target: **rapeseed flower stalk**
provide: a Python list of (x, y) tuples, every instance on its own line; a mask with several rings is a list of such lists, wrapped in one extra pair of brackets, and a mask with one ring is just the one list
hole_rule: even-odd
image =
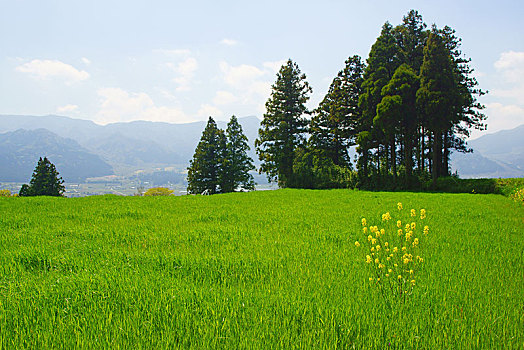
[(516, 192), (511, 195), (511, 198), (517, 202), (521, 202), (524, 206), (524, 187), (514, 191)]
[(390, 212), (382, 213), (382, 227), (368, 225), (367, 218), (361, 218), (364, 229), (363, 243), (355, 242), (356, 248), (364, 250), (365, 262), (369, 267), (371, 274), (369, 278), (370, 283), (378, 289), (388, 305), (399, 301), (404, 302), (408, 296), (412, 294), (416, 285), (417, 275), (424, 261), (420, 253), (420, 247), (423, 242), (421, 237), (429, 235), (429, 227), (423, 223), (427, 215), (426, 209), (416, 210), (412, 209), (408, 212), (403, 211), (403, 206), (400, 201), (397, 205), (398, 211), (398, 218), (393, 218)]

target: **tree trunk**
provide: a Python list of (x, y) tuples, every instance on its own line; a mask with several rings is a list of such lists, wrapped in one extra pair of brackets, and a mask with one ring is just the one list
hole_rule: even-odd
[(433, 147), (432, 175), (433, 183), (435, 186), (437, 178), (441, 176), (442, 170), (441, 171), (442, 163), (442, 133), (443, 132), (439, 131), (434, 132)]

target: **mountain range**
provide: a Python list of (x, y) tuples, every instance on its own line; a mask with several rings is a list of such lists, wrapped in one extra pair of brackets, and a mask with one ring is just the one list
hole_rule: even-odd
[[(206, 124), (205, 121), (182, 124), (140, 121), (99, 125), (91, 121), (59, 116), (38, 116), (0, 115), (0, 181), (27, 182), (39, 157), (47, 156), (54, 163), (66, 182), (81, 182), (90, 177), (99, 177), (113, 174), (126, 177), (160, 168), (173, 168), (180, 172), (184, 171), (192, 157)], [(468, 142), (468, 146), (473, 149), (473, 153), (452, 153), (452, 169), (464, 178), (481, 177), (524, 177), (524, 124), (514, 129), (488, 134)], [(238, 119), (249, 141), (251, 148), (249, 155), (257, 162), (254, 150), (254, 141), (257, 136), (260, 121), (257, 117), (251, 116)], [(217, 121), (218, 127), (225, 129), (227, 122)]]

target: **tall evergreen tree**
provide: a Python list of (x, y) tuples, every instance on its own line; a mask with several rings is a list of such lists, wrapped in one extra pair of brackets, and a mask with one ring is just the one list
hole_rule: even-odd
[(241, 126), (235, 116), (232, 116), (227, 126), (225, 134), (227, 138), (226, 148), (224, 162), (224, 172), (223, 170), (220, 186), (222, 192), (233, 192), (239, 187), (248, 190), (254, 190), (255, 184), (253, 176), (248, 172), (255, 169), (253, 161), (247, 154), (250, 148), (248, 144), (248, 139), (244, 134)]
[(309, 141), (312, 147), (322, 152), (322, 154), (332, 160), (335, 165), (344, 166), (351, 166), (348, 152), (348, 148), (355, 144), (355, 140), (358, 129), (358, 125), (361, 115), (358, 105), (358, 100), (361, 92), (362, 78), (364, 65), (359, 56), (355, 55), (347, 59), (345, 68), (337, 74), (331, 85), (328, 92), (316, 110), (310, 124), (310, 137)]
[(60, 176), (54, 165), (45, 156), (43, 159), (40, 157), (31, 179), (29, 185), (23, 185), (19, 193), (20, 196), (62, 196), (65, 190), (64, 181)]
[(435, 182), (438, 177), (448, 175), (448, 169), (444, 169), (443, 162), (443, 141), (447, 131), (451, 129), (454, 123), (454, 118), (457, 114), (456, 109), (460, 106), (458, 86), (455, 79), (455, 72), (452, 58), (441, 37), (438, 33), (432, 32), (429, 36), (424, 52), (424, 59), (420, 73), (421, 85), (417, 95), (417, 101), (425, 116), (428, 128), (431, 131), (433, 140), (432, 155), (432, 177)]
[(380, 149), (384, 139), (384, 133), (379, 128), (373, 128), (373, 121), (376, 116), (377, 105), (382, 101), (382, 89), (389, 81), (400, 64), (400, 52), (392, 25), (388, 21), (383, 25), (381, 33), (372, 47), (367, 60), (367, 66), (364, 75), (364, 81), (362, 84), (362, 92), (359, 98), (359, 107), (362, 112), (362, 116), (359, 125), (360, 132), (357, 138), (358, 145), (357, 150), (360, 155), (358, 166), (361, 184), (365, 184), (370, 173), (370, 168), (372, 165), (372, 159), (371, 148), (377, 148), (377, 161), (374, 167), (378, 173), (380, 169), (379, 161), (381, 156)]
[(390, 147), (392, 167), (392, 173), (396, 177), (396, 166), (397, 162), (396, 151), (396, 141), (400, 142), (403, 151), (402, 164), (405, 168), (408, 179), (411, 177), (413, 165), (413, 144), (418, 123), (416, 96), (419, 85), (419, 78), (415, 72), (406, 63), (398, 67), (390, 81), (382, 90), (383, 99), (377, 106), (377, 115), (374, 120), (374, 125), (382, 130), (385, 136), (386, 141), (390, 143)]
[(188, 168), (188, 188), (187, 186), (188, 193), (199, 194), (207, 190), (211, 195), (221, 191), (219, 186), (225, 161), (225, 144), (226, 144), (224, 132), (218, 128), (212, 117), (209, 117), (207, 124), (202, 134), (200, 141), (197, 146), (193, 157)]
[(308, 123), (303, 114), (307, 113), (306, 103), (312, 90), (306, 80), (306, 75), (302, 74), (297, 64), (290, 59), (281, 68), (277, 75), (277, 81), (273, 84), (271, 95), (266, 104), (266, 110), (259, 131), (259, 136), (255, 142), (256, 150), (261, 162), (260, 172), (266, 173), (269, 181), (278, 181), (280, 187), (287, 187), (292, 180), (293, 174), (293, 165), (296, 148), (304, 142)]

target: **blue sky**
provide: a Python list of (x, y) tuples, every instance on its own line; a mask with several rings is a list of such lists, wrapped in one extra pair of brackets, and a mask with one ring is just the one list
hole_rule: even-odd
[(397, 25), (411, 8), (417, 9), (428, 25), (451, 26), (463, 40), (463, 52), (472, 59), (472, 66), (482, 88), (491, 92), (481, 100), (487, 107), (489, 132), (510, 128), (524, 123), (524, 30), (521, 24), (524, 7), (521, 1), (350, 1), (192, 1), (47, 1), (1, 0), (0, 25), (0, 114), (62, 115), (91, 120), (103, 124), (138, 119), (179, 123), (206, 119), (210, 115), (219, 120), (227, 120), (233, 113), (239, 117), (253, 115), (261, 118), (278, 68), (288, 57), (296, 61), (314, 90), (309, 105), (313, 109), (325, 94), (332, 79), (343, 66), (347, 57), (356, 54), (366, 58), (385, 20)]

